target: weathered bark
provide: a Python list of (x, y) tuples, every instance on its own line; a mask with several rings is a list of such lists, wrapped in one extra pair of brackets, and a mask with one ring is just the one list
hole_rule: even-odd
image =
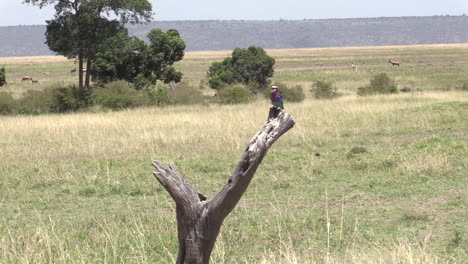
[(79, 65), (78, 69), (79, 83), (79, 90), (82, 91), (83, 91), (84, 88), (83, 83), (83, 56), (81, 50), (78, 56)]
[(207, 264), (224, 219), (235, 207), (250, 183), (259, 165), (262, 161), (268, 150), (278, 138), (294, 126), (295, 122), (289, 114), (275, 107), (271, 107), (267, 122), (263, 126), (250, 141), (234, 171), (221, 191), (211, 200), (207, 201), (206, 197), (195, 189), (187, 180), (183, 178), (173, 164), (165, 168), (157, 161), (152, 162), (156, 169), (153, 173), (156, 178), (165, 188), (176, 203), (176, 213), (178, 229), (179, 252), (176, 264)]
[(85, 78), (85, 88), (86, 90), (90, 90), (90, 75), (91, 63), (91, 59), (88, 58), (87, 61), (86, 73)]

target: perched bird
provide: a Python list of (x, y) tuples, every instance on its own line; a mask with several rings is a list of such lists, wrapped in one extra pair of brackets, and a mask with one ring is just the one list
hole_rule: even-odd
[(271, 99), (272, 104), (277, 107), (281, 109), (284, 109), (283, 102), (283, 98), (280, 93), (279, 90), (278, 86), (272, 86)]

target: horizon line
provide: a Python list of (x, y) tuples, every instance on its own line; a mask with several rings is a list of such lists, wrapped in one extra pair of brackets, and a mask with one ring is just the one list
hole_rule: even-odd
[[(195, 19), (173, 20), (153, 20), (147, 23), (140, 23), (143, 24), (147, 24), (155, 22), (197, 22), (195, 21), (204, 22), (208, 22), (217, 21), (221, 22), (226, 21), (243, 21), (254, 22), (285, 21), (295, 21), (318, 20), (338, 20), (361, 19), (381, 19), (404, 18), (420, 18), (443, 17), (466, 17), (466, 14), (456, 15), (450, 15), (432, 15), (420, 16), (416, 15), (412, 16), (390, 16), (368, 17), (357, 17), (335, 18), (313, 18), (291, 19), (280, 18), (276, 19)], [(5, 27), (26, 26), (44, 26), (47, 24), (19, 24), (17, 25), (0, 25), (0, 27)], [(127, 24), (131, 26), (138, 25), (140, 24)]]

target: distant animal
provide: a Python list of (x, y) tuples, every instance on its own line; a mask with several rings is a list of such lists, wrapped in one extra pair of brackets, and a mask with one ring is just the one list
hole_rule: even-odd
[(31, 78), (31, 80), (33, 84), (36, 83), (38, 84), (39, 82), (39, 80), (34, 78)]
[(85, 72), (87, 72), (87, 68), (83, 68), (82, 70), (83, 74)]
[(355, 71), (357, 71), (358, 67), (356, 64), (351, 64), (351, 68)]
[(390, 59), (389, 58), (389, 63), (391, 63), (393, 67), (394, 66), (398, 66), (399, 67), (400, 66), (400, 62), (394, 61), (393, 61)]
[(48, 72), (43, 72), (44, 75), (50, 75), (50, 73)]
[(72, 69), (71, 68), (70, 72), (73, 76), (76, 72), (76, 68)]
[(22, 81), (30, 81), (31, 79), (31, 77), (29, 76), (23, 76), (21, 80)]

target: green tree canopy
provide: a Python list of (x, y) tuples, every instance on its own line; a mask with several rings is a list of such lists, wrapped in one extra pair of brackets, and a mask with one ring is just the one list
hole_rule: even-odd
[(208, 74), (210, 88), (218, 89), (227, 84), (240, 83), (254, 85), (260, 90), (269, 84), (268, 78), (273, 76), (275, 60), (266, 53), (264, 49), (260, 47), (251, 46), (246, 49), (237, 48), (232, 52), (232, 56), (226, 58), (221, 62), (214, 62), (209, 69)]
[[(47, 43), (50, 49), (69, 58), (78, 58), (79, 64), (79, 87), (83, 90), (83, 62), (86, 61), (87, 65), (87, 69), (91, 69), (92, 63), (97, 52), (102, 48), (102, 44), (109, 38), (122, 31), (124, 23), (132, 23), (149, 22), (152, 16), (152, 7), (148, 0), (24, 0), (23, 2), (39, 6), (41, 8), (48, 5), (54, 5), (56, 13), (54, 19), (47, 21)], [(86, 81), (85, 86), (89, 89), (90, 70), (86, 71)], [(111, 16), (116, 19), (110, 19)]]
[(182, 77), (182, 73), (175, 70), (172, 65), (183, 58), (186, 44), (181, 38), (177, 30), (169, 30), (165, 33), (160, 29), (152, 29), (148, 34), (149, 44), (135, 37), (129, 37), (126, 32), (122, 32), (105, 42), (104, 47), (96, 56), (96, 59), (92, 69), (94, 80), (106, 83), (115, 80), (126, 80), (135, 84), (140, 88), (150, 84), (154, 84), (158, 80), (168, 83), (172, 81), (176, 82), (180, 82)]

